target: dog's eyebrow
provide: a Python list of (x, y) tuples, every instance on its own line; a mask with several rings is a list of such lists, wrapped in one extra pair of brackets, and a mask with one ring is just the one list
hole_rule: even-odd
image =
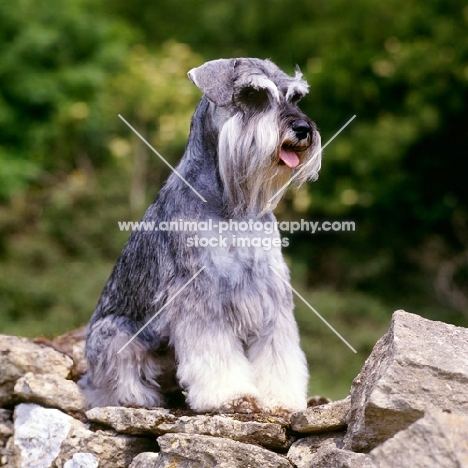
[(287, 91), (286, 96), (286, 100), (290, 100), (294, 95), (298, 94), (302, 97), (306, 95), (308, 92), (308, 85), (304, 82), (295, 82), (291, 84), (290, 84)]
[(295, 94), (300, 94), (302, 98), (308, 93), (309, 87), (308, 83), (303, 79), (303, 75), (297, 68), (296, 71), (295, 76), (293, 80), (289, 85), (286, 95), (286, 99), (289, 100)]
[(250, 75), (248, 79), (243, 84), (242, 82), (243, 86), (250, 86), (256, 89), (264, 89), (270, 91), (271, 95), (279, 102), (279, 91), (277, 87), (274, 82), (262, 75)]

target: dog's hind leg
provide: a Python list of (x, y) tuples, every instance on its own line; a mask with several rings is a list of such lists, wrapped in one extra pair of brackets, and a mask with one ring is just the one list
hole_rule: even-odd
[(163, 362), (159, 357), (156, 350), (152, 349), (149, 344), (137, 337), (125, 347), (133, 335), (125, 326), (125, 321), (108, 316), (91, 323), (89, 327), (86, 348), (86, 354), (88, 361), (88, 371), (79, 383), (86, 397), (89, 407), (104, 406), (122, 406), (128, 404), (146, 407), (155, 407), (162, 406), (163, 402), (158, 379), (163, 372)]

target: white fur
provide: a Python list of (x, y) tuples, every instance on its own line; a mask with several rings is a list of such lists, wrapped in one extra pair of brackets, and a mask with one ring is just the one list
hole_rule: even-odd
[[(242, 126), (242, 117), (239, 113), (231, 117), (222, 127), (219, 138), (219, 161), (220, 173), (223, 180), (226, 195), (230, 204), (245, 213), (256, 215), (266, 206), (269, 199), (280, 186), (285, 183), (290, 175), (290, 171), (274, 162), (280, 146), (280, 137), (275, 112), (266, 112), (256, 117), (255, 125), (249, 125), (247, 129)], [(236, 216), (242, 213), (234, 211), (232, 215)]]
[(184, 334), (177, 336), (176, 330), (175, 348), (184, 351), (178, 353), (178, 368), (177, 375), (181, 384), (188, 392), (188, 403), (193, 410), (202, 412), (209, 411), (214, 411), (227, 406), (236, 399), (247, 396), (258, 399), (260, 395), (254, 381), (252, 370), (244, 353), (240, 340), (236, 339), (233, 333), (226, 330), (213, 335), (211, 327), (203, 333), (200, 329), (198, 336), (191, 336), (190, 342), (186, 342), (188, 337)]
[[(223, 303), (213, 302), (208, 306), (220, 311), (220, 323), (203, 323), (204, 313), (191, 310), (199, 319), (188, 326), (186, 322), (175, 323), (175, 336), (174, 345), (177, 352), (179, 380), (188, 393), (188, 404), (196, 411), (229, 410), (229, 405), (237, 399), (245, 396), (255, 398), (263, 410), (269, 412), (302, 410), (306, 407), (308, 372), (305, 356), (300, 347), (298, 330), (292, 311), (292, 303), (288, 300), (291, 292), (288, 287), (289, 275), (279, 247), (273, 247), (269, 250), (244, 248), (231, 248), (229, 243), (234, 235), (252, 238), (261, 235), (275, 239), (279, 238), (278, 230), (268, 234), (256, 231), (224, 232), (229, 239), (228, 246), (204, 249), (202, 261), (213, 282), (212, 286), (215, 290), (222, 289), (220, 283), (224, 280), (229, 282), (231, 290), (239, 293), (233, 298), (235, 313), (223, 307)], [(249, 263), (256, 272), (255, 288), (245, 282), (243, 266)], [(278, 296), (284, 298), (283, 303), (274, 302), (270, 290), (273, 285)], [(283, 277), (283, 281), (277, 282), (270, 266)], [(205, 231), (204, 236), (217, 235)]]
[(277, 86), (269, 79), (262, 75), (251, 75), (247, 83), (251, 86), (256, 89), (263, 89), (268, 90), (273, 98), (279, 103), (280, 97), (279, 92)]
[[(223, 180), (226, 195), (230, 204), (242, 211), (233, 211), (234, 216), (244, 214), (256, 215), (274, 209), (279, 202), (283, 194), (279, 194), (273, 201), (269, 202), (272, 196), (289, 181), (293, 173), (288, 167), (279, 165), (279, 151), (282, 143), (287, 141), (294, 142), (296, 138), (294, 133), (290, 128), (281, 136), (278, 124), (276, 110), (273, 108), (254, 117), (255, 121), (244, 127), (241, 113), (236, 113), (222, 125), (219, 137), (219, 161), (220, 173)], [(308, 138), (313, 138), (314, 144), (305, 149), (302, 156), (303, 164), (298, 167), (298, 171), (306, 164), (308, 170), (302, 170), (294, 182), (298, 186), (310, 179), (316, 179), (321, 164), (320, 137), (317, 131)]]
[(285, 98), (289, 101), (293, 95), (297, 92), (302, 97), (307, 94), (309, 89), (309, 85), (303, 79), (302, 73), (297, 69), (295, 75), (295, 79), (289, 86)]

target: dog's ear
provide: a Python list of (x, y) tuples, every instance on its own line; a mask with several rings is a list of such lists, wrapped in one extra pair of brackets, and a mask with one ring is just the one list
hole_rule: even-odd
[(188, 76), (191, 82), (195, 84), (210, 100), (220, 107), (229, 105), (232, 101), (233, 90), (234, 72), (236, 61), (235, 59), (220, 59), (207, 62), (200, 66), (189, 71)]

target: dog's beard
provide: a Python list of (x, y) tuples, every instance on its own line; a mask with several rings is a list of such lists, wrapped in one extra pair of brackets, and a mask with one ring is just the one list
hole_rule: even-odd
[(308, 180), (317, 178), (321, 163), (320, 140), (318, 133), (314, 131), (311, 137), (314, 144), (297, 153), (301, 162), (294, 170), (281, 162), (279, 155), (284, 140), (294, 140), (294, 133), (288, 128), (282, 130), (278, 124), (276, 112), (265, 112), (260, 114), (250, 117), (247, 126), (243, 125), (242, 115), (236, 114), (227, 120), (220, 130), (218, 151), (219, 155), (219, 168), (224, 187), (226, 201), (230, 207), (230, 216), (239, 217), (248, 215), (255, 216), (260, 216), (274, 209), (286, 191), (285, 186), (297, 170), (298, 174), (293, 180), (294, 186), (299, 186)]

